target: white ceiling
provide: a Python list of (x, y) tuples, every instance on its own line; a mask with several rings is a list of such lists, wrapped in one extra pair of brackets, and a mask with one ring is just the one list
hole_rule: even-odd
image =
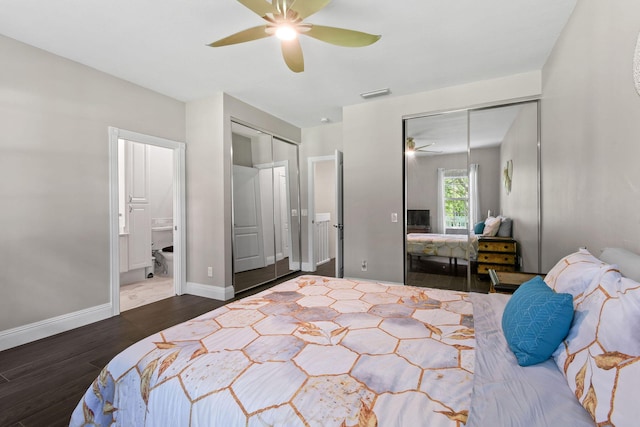
[(0, 0), (0, 33), (183, 101), (203, 98), (222, 91), (300, 127), (317, 126), (323, 116), (334, 122), (341, 121), (342, 107), (366, 101), (360, 98), (360, 93), (388, 87), (395, 96), (541, 69), (575, 5), (577, 0), (335, 0), (322, 10), (308, 18), (306, 22), (352, 29), (382, 35), (381, 41), (364, 48), (337, 47), (304, 36), (301, 42), (305, 58), (305, 71), (297, 75), (284, 64), (277, 39), (272, 37), (238, 45), (214, 48), (205, 45), (232, 33), (264, 23), (262, 19), (234, 0)]

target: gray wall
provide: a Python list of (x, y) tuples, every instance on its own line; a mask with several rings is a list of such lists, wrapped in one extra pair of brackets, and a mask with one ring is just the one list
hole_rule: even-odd
[[(391, 213), (397, 213), (401, 219), (403, 210), (403, 155), (401, 147), (403, 119), (407, 116), (503, 102), (519, 98), (540, 95), (540, 72), (532, 72), (498, 79), (478, 82), (412, 95), (383, 99), (346, 107), (343, 111), (345, 229), (345, 276), (368, 278), (399, 283), (404, 281), (403, 230), (402, 221), (391, 223)], [(359, 265), (365, 258), (368, 262), (368, 271), (362, 272)]]
[(110, 299), (109, 266), (109, 229), (108, 126), (181, 141), (185, 139), (185, 107), (183, 103), (0, 35), (2, 62), (0, 69), (0, 173), (0, 227), (3, 231), (0, 252), (0, 331), (108, 303)]
[[(301, 142), (301, 130), (294, 126), (228, 95), (221, 93), (215, 96), (200, 100), (188, 102), (186, 108), (186, 138), (188, 147), (186, 151), (187, 173), (187, 287), (189, 292), (220, 298), (224, 296), (229, 297), (229, 292), (232, 282), (231, 229), (231, 149), (232, 143), (231, 120), (234, 119), (294, 142)], [(213, 268), (213, 277), (208, 277), (207, 272), (208, 266)]]
[[(467, 153), (430, 156), (417, 156), (412, 159), (408, 159), (406, 172), (407, 178), (407, 209), (430, 209), (432, 232), (436, 232), (437, 226), (437, 168), (454, 169), (467, 169)], [(471, 149), (471, 162), (479, 165), (478, 178), (480, 209), (480, 220), (486, 219), (487, 211), (491, 210), (493, 215), (497, 215), (499, 211), (500, 155), (499, 147)]]
[(640, 208), (640, 169), (637, 162), (640, 157), (640, 98), (634, 87), (632, 74), (634, 50), (640, 28), (640, 3), (636, 0), (580, 0), (543, 70), (542, 133), (543, 245), (542, 258), (544, 271), (548, 270), (563, 256), (584, 245), (596, 255), (606, 246), (623, 247), (640, 253), (640, 221), (638, 215)]
[[(443, 229), (437, 214), (438, 198), (438, 168), (451, 169), (467, 169), (467, 153), (461, 153), (426, 156), (418, 155), (407, 158), (406, 173), (407, 209), (428, 209), (430, 214), (430, 219), (431, 231), (434, 233), (446, 233)], [(399, 218), (403, 218), (404, 213), (402, 209), (399, 213)]]
[[(539, 234), (538, 201), (538, 148), (537, 103), (528, 103), (523, 106), (506, 135), (501, 146), (501, 166), (499, 170), (499, 181), (500, 211), (502, 215), (513, 218), (513, 237), (517, 240), (522, 261), (521, 270), (528, 272), (538, 272), (538, 238)], [(512, 186), (511, 192), (507, 194), (502, 176), (502, 171), (508, 160), (512, 160), (513, 164)]]

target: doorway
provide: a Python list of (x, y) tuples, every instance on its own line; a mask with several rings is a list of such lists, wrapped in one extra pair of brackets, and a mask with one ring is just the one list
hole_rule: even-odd
[[(342, 152), (336, 151), (336, 154), (329, 156), (312, 157), (308, 159), (308, 201), (309, 271), (317, 271), (321, 265), (324, 272), (333, 271), (332, 276), (343, 277), (343, 259), (342, 250), (343, 246), (342, 205)], [(327, 265), (332, 267), (329, 271)]]
[(186, 279), (184, 251), (185, 245), (184, 223), (185, 203), (184, 154), (185, 144), (115, 128), (109, 128), (110, 176), (111, 301), (114, 316), (122, 311), (175, 295), (180, 295)]

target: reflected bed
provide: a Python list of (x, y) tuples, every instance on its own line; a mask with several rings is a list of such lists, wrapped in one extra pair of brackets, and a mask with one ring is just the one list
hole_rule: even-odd
[[(453, 272), (457, 271), (457, 259), (467, 260), (477, 260), (478, 244), (478, 237), (474, 233), (470, 236), (453, 234), (415, 233), (409, 233), (407, 236), (407, 252), (409, 256), (410, 266), (411, 270), (413, 266), (414, 257), (430, 256), (449, 257), (450, 270)], [(452, 266), (452, 260), (455, 266)]]

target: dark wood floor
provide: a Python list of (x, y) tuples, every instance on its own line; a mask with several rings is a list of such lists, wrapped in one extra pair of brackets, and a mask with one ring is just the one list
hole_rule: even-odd
[(488, 277), (480, 277), (477, 273), (477, 266), (473, 262), (471, 266), (471, 282), (467, 287), (467, 271), (468, 263), (463, 260), (459, 260), (456, 269), (455, 264), (451, 263), (448, 258), (442, 257), (437, 257), (425, 256), (423, 257), (415, 257), (411, 260), (407, 257), (407, 271), (406, 284), (412, 286), (431, 287), (435, 288), (488, 293), (490, 284)]
[[(221, 306), (224, 302), (183, 294), (124, 312), (117, 316), (28, 344), (0, 352), (0, 426), (23, 427), (40, 426), (44, 427), (67, 426), (72, 411), (103, 367), (118, 353), (139, 340), (169, 327), (200, 315)], [(276, 281), (239, 294), (236, 299), (261, 291), (276, 284), (305, 273), (295, 273)], [(318, 267), (315, 275), (334, 276), (333, 262)]]

